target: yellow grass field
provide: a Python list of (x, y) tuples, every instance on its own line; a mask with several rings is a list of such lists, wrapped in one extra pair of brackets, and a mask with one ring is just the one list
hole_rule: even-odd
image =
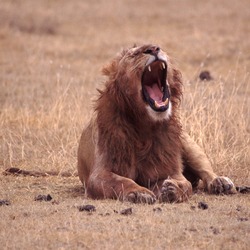
[[(96, 97), (97, 89), (105, 80), (100, 72), (103, 65), (109, 62), (122, 48), (145, 43), (158, 43), (174, 60), (177, 67), (183, 74), (184, 92), (181, 108), (183, 126), (205, 151), (218, 174), (230, 177), (237, 186), (250, 186), (250, 0), (209, 0), (205, 1), (191, 0), (157, 0), (153, 1), (119, 0), (84, 0), (0, 0), (0, 248), (5, 249), (226, 249), (250, 249), (250, 193), (240, 193), (230, 196), (216, 196), (208, 195), (200, 191), (194, 194), (189, 201), (181, 204), (166, 204), (142, 205), (110, 200), (88, 200), (84, 195), (84, 190), (76, 174), (76, 153), (81, 133), (92, 114), (93, 101)], [(4, 175), (4, 169), (15, 167), (27, 170), (69, 172), (71, 177), (54, 176), (42, 177), (32, 177)], [(202, 82), (199, 77), (200, 72), (208, 70), (214, 80)], [(93, 204), (97, 209), (93, 212), (79, 211), (79, 205)], [(54, 198), (50, 201), (34, 201), (35, 196), (49, 194)], [(202, 201), (209, 205), (207, 210), (200, 209), (197, 204)], [(121, 210), (132, 207), (132, 214), (122, 215)], [(1, 200), (9, 200), (9, 205), (1, 204)]]

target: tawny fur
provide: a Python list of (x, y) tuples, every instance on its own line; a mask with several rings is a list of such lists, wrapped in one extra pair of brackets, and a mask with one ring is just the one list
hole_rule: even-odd
[(78, 171), (79, 177), (86, 189), (87, 195), (95, 199), (110, 198), (140, 202), (154, 203), (156, 199), (165, 202), (181, 202), (187, 200), (192, 193), (192, 186), (196, 185), (200, 179), (204, 182), (205, 188), (211, 193), (234, 193), (234, 185), (227, 177), (217, 177), (212, 168), (206, 156), (198, 146), (182, 129), (179, 117), (178, 110), (182, 94), (182, 82), (180, 72), (172, 66), (170, 60), (161, 49), (159, 53), (162, 57), (167, 58), (167, 81), (169, 85), (171, 95), (170, 100), (172, 106), (171, 115), (165, 116), (152, 110), (159, 119), (154, 119), (146, 110), (149, 106), (142, 97), (141, 88), (142, 75), (150, 56), (144, 52), (156, 47), (152, 45), (143, 45), (143, 46), (125, 50), (103, 69), (103, 73), (108, 77), (103, 90), (99, 92), (99, 97), (96, 102), (94, 115), (82, 134), (78, 151)]

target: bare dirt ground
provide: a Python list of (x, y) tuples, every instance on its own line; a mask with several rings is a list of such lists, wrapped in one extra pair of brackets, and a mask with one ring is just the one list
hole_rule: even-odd
[[(76, 152), (81, 131), (91, 115), (92, 101), (96, 96), (96, 89), (104, 80), (100, 73), (101, 67), (111, 59), (118, 51), (135, 43), (157, 43), (174, 59), (183, 76), (185, 91), (182, 106), (182, 116), (183, 126), (204, 149), (218, 174), (229, 176), (237, 186), (250, 186), (250, 81), (249, 73), (250, 63), (250, 4), (248, 0), (168, 1), (103, 0), (83, 1), (78, 0), (70, 1), (30, 0), (18, 1), (0, 0), (0, 219), (0, 249), (250, 249), (250, 195), (241, 193), (231, 196), (212, 196), (199, 191), (188, 202), (181, 204), (170, 204), (138, 205), (111, 200), (97, 201), (89, 200), (84, 197), (84, 190), (76, 174)], [(8, 167), (16, 167), (29, 170), (69, 172), (73, 177), (52, 176), (42, 177), (7, 176), (2, 174)], [(199, 74), (205, 70), (209, 71), (213, 79), (209, 81), (199, 81)], [(79, 211), (79, 207), (88, 204), (95, 206), (95, 212)], [(36, 196), (51, 194), (51, 201), (35, 201)], [(131, 207), (125, 215), (120, 212)], [(209, 207), (199, 206), (200, 201)]]

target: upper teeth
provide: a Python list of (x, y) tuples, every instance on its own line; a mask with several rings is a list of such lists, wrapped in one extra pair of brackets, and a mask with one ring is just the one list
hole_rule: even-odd
[[(166, 67), (164, 62), (162, 62), (162, 69), (165, 69)], [(151, 66), (149, 65), (148, 67), (148, 71), (151, 72)]]
[(165, 101), (164, 103), (163, 101), (164, 105), (167, 105), (169, 101), (168, 97)]

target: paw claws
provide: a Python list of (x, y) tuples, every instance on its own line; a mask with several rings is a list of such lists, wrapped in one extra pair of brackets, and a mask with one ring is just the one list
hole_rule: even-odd
[[(190, 190), (184, 190), (182, 186), (182, 189), (180, 185), (180, 188), (176, 182), (176, 184), (169, 178), (165, 180), (162, 186), (161, 191), (160, 201), (163, 202), (171, 203), (178, 202), (182, 202), (188, 199), (189, 193)], [(190, 187), (191, 189), (191, 185), (190, 183)]]
[(127, 200), (130, 202), (135, 203), (141, 203), (154, 204), (156, 200), (156, 197), (152, 194), (150, 194), (145, 192), (141, 192), (137, 191), (139, 192), (133, 192), (129, 193), (126, 199)]
[(234, 194), (236, 191), (235, 187), (232, 181), (227, 177), (220, 176), (222, 177), (216, 177), (211, 183), (209, 188), (209, 192), (213, 194), (219, 194), (217, 195), (224, 194)]

